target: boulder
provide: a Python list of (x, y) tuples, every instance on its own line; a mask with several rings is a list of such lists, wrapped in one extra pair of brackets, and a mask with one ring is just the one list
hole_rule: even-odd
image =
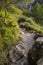
[(38, 63), (37, 63), (43, 56), (43, 37), (41, 37), (37, 38), (37, 39), (28, 53), (27, 57), (28, 65), (42, 65)]

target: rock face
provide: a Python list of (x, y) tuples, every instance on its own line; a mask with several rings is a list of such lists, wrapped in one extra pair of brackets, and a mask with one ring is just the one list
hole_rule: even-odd
[[(43, 65), (43, 37), (39, 37), (35, 42), (32, 47), (28, 53), (28, 64), (31, 65)], [(41, 60), (39, 59), (42, 58)], [(40, 62), (39, 63), (39, 61), (40, 61)]]

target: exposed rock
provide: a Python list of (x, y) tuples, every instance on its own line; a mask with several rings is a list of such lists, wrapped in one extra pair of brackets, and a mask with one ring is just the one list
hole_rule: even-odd
[(29, 33), (24, 34), (26, 33), (23, 34), (21, 35), (23, 40), (21, 41), (23, 42), (21, 42), (10, 50), (9, 53), (9, 58), (11, 59), (12, 63), (14, 63), (16, 65), (21, 65), (25, 64), (25, 63), (27, 59), (26, 60), (27, 56), (28, 50), (31, 48), (34, 43), (34, 38), (33, 40), (34, 35)]
[(38, 64), (40, 63), (36, 63), (43, 57), (43, 37), (39, 37), (33, 45), (29, 52), (28, 53), (28, 64), (33, 65), (40, 65), (42, 63)]
[[(14, 47), (10, 49), (9, 53), (9, 57), (12, 62), (11, 65), (35, 65), (39, 64), (38, 61), (41, 60), (39, 59), (43, 57), (43, 39), (42, 35), (38, 34), (38, 36), (36, 40), (34, 40), (34, 34), (30, 33), (32, 34), (28, 33), (25, 32), (25, 31), (21, 29), (21, 36), (22, 40), (23, 41), (19, 42), (19, 44)], [(35, 41), (36, 41), (36, 42), (35, 43)]]
[(37, 33), (36, 33), (34, 37), (34, 41), (35, 40), (39, 37), (43, 37), (43, 34)]

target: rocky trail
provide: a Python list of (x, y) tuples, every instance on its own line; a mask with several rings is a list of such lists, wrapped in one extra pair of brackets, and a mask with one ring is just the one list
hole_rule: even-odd
[[(12, 64), (10, 65), (23, 65), (24, 62), (26, 62), (27, 54), (29, 50), (30, 48), (31, 50), (31, 48), (34, 43), (34, 39), (32, 38), (34, 38), (34, 34), (28, 33), (22, 29), (21, 30), (21, 35), (20, 36), (22, 39), (21, 43), (20, 41), (19, 44), (14, 47), (10, 49), (9, 54), (10, 60), (11, 58)], [(15, 53), (15, 57), (14, 55)], [(14, 54), (13, 55), (13, 53), (14, 53)]]
[(21, 37), (22, 39), (21, 43), (20, 41), (19, 44), (14, 47), (11, 48), (9, 52), (9, 57), (12, 63), (10, 64), (13, 65), (28, 65), (26, 64), (27, 62), (27, 55), (29, 51), (32, 47), (35, 41), (34, 38), (34, 34), (32, 33), (27, 33), (25, 30), (21, 29), (20, 39)]

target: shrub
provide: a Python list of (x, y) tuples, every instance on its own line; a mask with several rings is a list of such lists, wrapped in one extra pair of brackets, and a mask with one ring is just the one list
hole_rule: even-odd
[(26, 21), (24, 17), (20, 17), (18, 21), (18, 23), (21, 23)]

